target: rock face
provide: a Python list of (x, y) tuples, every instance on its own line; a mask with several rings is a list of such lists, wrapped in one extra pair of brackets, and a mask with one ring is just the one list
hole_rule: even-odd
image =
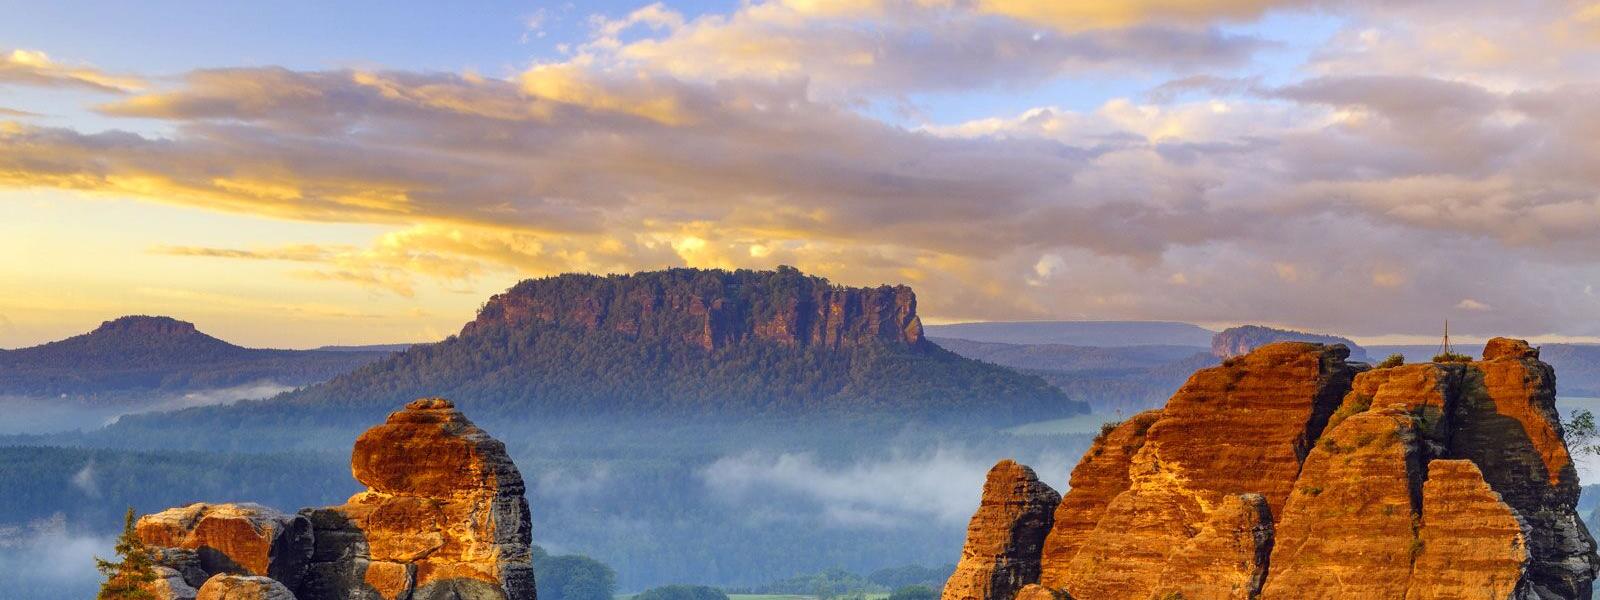
[(881, 342), (910, 345), (925, 343), (920, 319), (916, 313), (916, 296), (908, 286), (854, 288), (834, 286), (822, 278), (808, 276), (784, 266), (775, 272), (678, 270), (611, 276), (571, 275), (525, 281), (490, 299), (476, 320), (463, 327), (463, 337), (501, 325), (516, 326), (536, 322), (609, 330), (640, 338), (677, 338), (711, 350), (752, 339), (792, 346), (843, 348)]
[[(1343, 345), (1274, 343), (1196, 373), (1162, 410), (1141, 415), (1104, 433), (1079, 462), (1040, 556), (1041, 573), (1028, 595), (1065, 594), (1077, 600), (1140, 598), (1355, 598), (1390, 599), (1497, 598), (1546, 600), (1588, 598), (1600, 564), (1593, 540), (1576, 514), (1577, 479), (1555, 409), (1554, 373), (1525, 342), (1498, 338), (1487, 344), (1484, 361), (1375, 369), (1347, 362)], [(1010, 600), (1019, 586), (1012, 585), (975, 598)], [(1025, 551), (1005, 558), (1026, 561)]]
[(1415, 422), (1403, 407), (1394, 407), (1353, 415), (1322, 437), (1308, 457), (1303, 470), (1277, 524), (1271, 561), (1273, 572), (1260, 596), (1265, 599), (1327, 598), (1400, 598), (1406, 594), (1417, 533), (1413, 521), (1421, 490), (1423, 469)]
[(943, 591), (942, 600), (979, 600), (991, 598), (1012, 599), (1025, 584), (1036, 582), (1039, 576), (1039, 558), (1045, 537), (1050, 530), (1060, 495), (1038, 479), (1033, 470), (1008, 459), (995, 464), (988, 474), (980, 507), (971, 519), (961, 559)]
[(1212, 337), (1212, 353), (1219, 358), (1228, 358), (1245, 355), (1260, 347), (1273, 343), (1291, 341), (1316, 343), (1328, 345), (1343, 345), (1350, 349), (1352, 357), (1358, 360), (1367, 360), (1367, 353), (1365, 349), (1346, 338), (1335, 336), (1280, 329), (1254, 325), (1247, 325), (1223, 330)]
[(1487, 483), (1531, 526), (1528, 543), (1532, 556), (1528, 574), (1540, 597), (1587, 597), (1600, 562), (1594, 554), (1595, 543), (1575, 510), (1579, 492), (1577, 473), (1564, 441), (1555, 403), (1555, 373), (1550, 366), (1538, 360), (1538, 351), (1521, 341), (1498, 338), (1487, 343), (1483, 361), (1470, 363), (1467, 388), (1450, 411), (1454, 425), (1446, 458), (1468, 458), (1480, 468)]
[(180, 571), (192, 570), (195, 565), (207, 576), (221, 573), (268, 576), (291, 586), (299, 585), (305, 574), (311, 556), (312, 542), (310, 522), (302, 516), (285, 514), (270, 508), (254, 504), (213, 504), (198, 503), (141, 517), (135, 527), (140, 538), (150, 546), (193, 551), (194, 564), (187, 555), (168, 554), (168, 565)]
[(1041, 559), (1039, 582), (1048, 588), (1061, 588), (1065, 586), (1071, 560), (1099, 522), (1111, 500), (1129, 488), (1131, 482), (1129, 471), (1134, 456), (1144, 445), (1146, 433), (1162, 412), (1155, 410), (1138, 414), (1096, 439), (1084, 458), (1072, 471), (1068, 493), (1063, 497), (1054, 514), (1054, 523), (1045, 542)]
[(137, 531), (146, 544), (160, 548), (158, 562), (191, 586), (198, 586), (200, 599), (216, 584), (215, 598), (281, 598), (296, 598), (303, 600), (395, 600), (399, 599), (532, 600), (535, 596), (531, 554), (531, 527), (523, 480), (501, 443), (471, 423), (446, 399), (424, 399), (413, 402), (358, 438), (352, 457), (352, 474), (369, 488), (340, 506), (306, 509), (292, 516), (252, 504), (193, 505), (143, 517)]
[(1423, 519), (1419, 539), (1421, 547), (1415, 559), (1406, 600), (1438, 600), (1474, 597), (1528, 599), (1537, 598), (1524, 575), (1530, 558), (1526, 541), (1527, 525), (1488, 485), (1478, 467), (1470, 460), (1435, 459), (1428, 464), (1428, 481), (1423, 485), (1422, 504)]

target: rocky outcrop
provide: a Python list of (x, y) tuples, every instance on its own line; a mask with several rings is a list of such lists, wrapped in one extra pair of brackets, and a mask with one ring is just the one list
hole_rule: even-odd
[(280, 582), (272, 578), (257, 576), (225, 575), (217, 575), (208, 580), (199, 590), (196, 600), (296, 600), (295, 596)]
[(942, 600), (1013, 599), (1025, 584), (1036, 582), (1039, 576), (1039, 558), (1045, 537), (1050, 530), (1060, 495), (1038, 479), (1033, 470), (1009, 460), (1002, 460), (989, 471), (980, 505), (970, 522), (961, 561), (943, 589)]
[(1271, 556), (1272, 574), (1260, 596), (1263, 600), (1282, 599), (1399, 598), (1405, 596), (1417, 534), (1413, 517), (1417, 512), (1423, 476), (1422, 454), (1413, 417), (1401, 406), (1354, 414), (1322, 437), (1310, 454), (1278, 522)]
[(1153, 595), (1158, 598), (1182, 598), (1186, 600), (1244, 600), (1252, 597), (1253, 590), (1259, 590), (1267, 575), (1268, 559), (1274, 546), (1272, 517), (1263, 496), (1256, 494), (1227, 495), (1220, 506), (1212, 512), (1197, 534), (1169, 555)]
[(1133, 456), (1144, 446), (1145, 434), (1162, 413), (1158, 410), (1143, 412), (1121, 423), (1095, 440), (1078, 465), (1073, 469), (1069, 483), (1069, 493), (1063, 496), (1054, 514), (1054, 523), (1044, 544), (1041, 560), (1039, 582), (1048, 588), (1061, 588), (1065, 585), (1070, 563), (1100, 520), (1112, 499), (1128, 489), (1131, 482), (1129, 471)]
[(319, 594), (333, 588), (339, 598), (369, 588), (387, 597), (400, 597), (413, 590), (423, 597), (450, 588), (464, 598), (533, 598), (533, 578), (530, 549), (531, 528), (523, 480), (500, 443), (472, 424), (446, 399), (424, 399), (413, 402), (358, 438), (351, 458), (354, 477), (370, 488), (341, 506), (307, 510), (319, 541), (312, 568), (318, 574)]
[(1477, 597), (1524, 600), (1537, 598), (1525, 576), (1530, 557), (1526, 541), (1527, 525), (1485, 481), (1480, 470), (1472, 461), (1436, 459), (1428, 464), (1428, 478), (1422, 492), (1422, 519), (1418, 543), (1421, 549), (1415, 556), (1406, 600), (1440, 600)]
[(1492, 598), (1553, 600), (1587, 598), (1600, 564), (1594, 542), (1576, 514), (1577, 479), (1555, 409), (1555, 374), (1525, 342), (1498, 338), (1488, 343), (1482, 362), (1408, 365), (1373, 370), (1348, 362), (1342, 345), (1274, 343), (1195, 374), (1164, 408), (1107, 430), (1078, 464), (1041, 555), (1041, 575), (1030, 597), (1046, 592), (1083, 600), (1138, 598), (1352, 598), (1395, 599)]
[(1538, 360), (1538, 351), (1519, 340), (1496, 338), (1486, 345), (1483, 361), (1470, 363), (1464, 392), (1450, 411), (1454, 424), (1446, 457), (1469, 459), (1480, 468), (1487, 483), (1531, 526), (1528, 543), (1532, 558), (1527, 570), (1535, 591), (1544, 598), (1588, 597), (1600, 560), (1595, 554), (1595, 544), (1576, 511), (1579, 487), (1576, 469), (1563, 439), (1559, 417), (1555, 407), (1555, 373), (1549, 365)]
[(1245, 355), (1263, 346), (1273, 343), (1290, 341), (1315, 343), (1329, 345), (1343, 345), (1351, 350), (1351, 357), (1357, 360), (1367, 360), (1367, 351), (1347, 338), (1253, 325), (1246, 325), (1225, 330), (1214, 335), (1212, 339), (1212, 353), (1219, 358), (1228, 358)]
[[(1278, 343), (1194, 374), (1147, 428), (1142, 445), (1129, 464), (1130, 486), (1113, 498), (1072, 557), (1070, 544), (1051, 547), (1042, 561), (1053, 566), (1051, 585), (1060, 585), (1076, 599), (1138, 597), (1154, 593), (1171, 574), (1167, 567), (1178, 551), (1198, 545), (1213, 550), (1227, 545), (1193, 540), (1207, 523), (1225, 530), (1212, 535), (1256, 539), (1256, 532), (1228, 531), (1229, 523), (1244, 523), (1238, 509), (1215, 515), (1227, 497), (1256, 493), (1272, 515), (1277, 512), (1289, 494), (1306, 452), (1343, 397), (1357, 368), (1343, 361), (1349, 353), (1343, 347), (1301, 343)], [(1186, 561), (1215, 560), (1239, 566), (1233, 575), (1215, 575), (1223, 579), (1253, 576), (1250, 565), (1260, 564), (1264, 546), (1236, 543), (1228, 556), (1185, 556)], [(1062, 502), (1076, 504), (1076, 488), (1070, 490)], [(1053, 568), (1065, 561), (1066, 570)]]
[(919, 346), (925, 341), (913, 291), (904, 285), (857, 288), (835, 286), (823, 278), (807, 276), (791, 268), (785, 267), (770, 272), (681, 269), (625, 275), (599, 276), (571, 274), (523, 282), (489, 300), (475, 320), (463, 327), (463, 337), (501, 326), (542, 322), (593, 330), (607, 330), (638, 338), (681, 340), (711, 350), (748, 340), (761, 340), (788, 346), (847, 348), (874, 342)]
[(220, 573), (267, 576), (291, 586), (299, 585), (305, 574), (312, 553), (311, 523), (302, 516), (286, 514), (271, 508), (249, 503), (229, 504), (197, 503), (141, 517), (136, 526), (137, 533), (146, 544), (159, 548), (189, 550), (194, 554), (165, 553), (169, 567), (189, 571), (192, 585), (196, 566), (206, 577)]
[(304, 600), (385, 599), (532, 600), (535, 596), (532, 566), (530, 518), (523, 481), (501, 443), (474, 425), (446, 399), (423, 399), (411, 403), (359, 437), (352, 455), (352, 474), (369, 488), (340, 506), (306, 509), (293, 516), (253, 504), (196, 504), (143, 517), (137, 527), (141, 539), (158, 550), (158, 562), (206, 599), (207, 589), (216, 588), (214, 598), (280, 598), (276, 589)]

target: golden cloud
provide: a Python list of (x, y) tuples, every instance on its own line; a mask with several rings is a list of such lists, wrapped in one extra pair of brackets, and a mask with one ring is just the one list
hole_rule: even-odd
[(143, 80), (133, 77), (112, 75), (91, 67), (73, 66), (56, 62), (43, 52), (16, 48), (8, 53), (0, 52), (0, 84), (8, 84), (47, 87), (71, 87), (111, 93), (129, 93), (143, 89), (146, 85)]

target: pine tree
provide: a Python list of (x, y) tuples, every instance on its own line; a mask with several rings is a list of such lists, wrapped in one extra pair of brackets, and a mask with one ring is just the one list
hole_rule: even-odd
[(134, 526), (135, 510), (130, 506), (126, 512), (124, 528), (116, 543), (115, 551), (120, 561), (112, 562), (96, 557), (97, 569), (107, 578), (97, 596), (97, 600), (157, 600), (146, 586), (156, 580), (153, 552), (138, 538)]

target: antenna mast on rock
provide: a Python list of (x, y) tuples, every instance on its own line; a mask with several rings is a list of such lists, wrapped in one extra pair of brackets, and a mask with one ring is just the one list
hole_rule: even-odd
[(1442, 343), (1438, 354), (1443, 355), (1448, 355), (1453, 354), (1453, 349), (1451, 345), (1449, 335), (1448, 321), (1446, 318), (1444, 326), (1444, 334)]

